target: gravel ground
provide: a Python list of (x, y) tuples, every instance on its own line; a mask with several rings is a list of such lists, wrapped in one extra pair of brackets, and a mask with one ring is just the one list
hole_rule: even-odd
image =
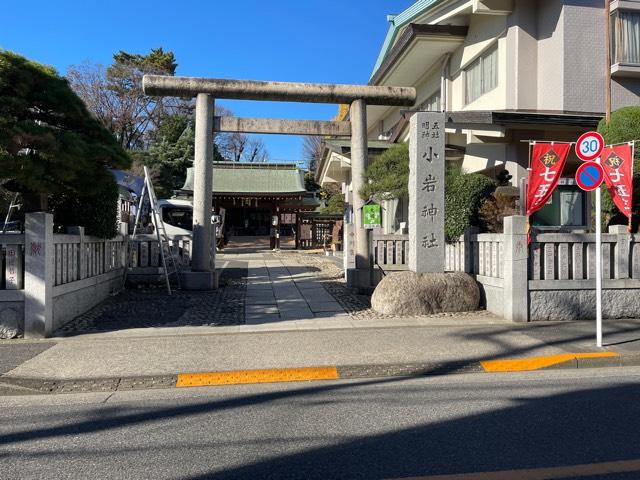
[(212, 292), (174, 290), (170, 297), (163, 286), (155, 286), (140, 288), (130, 288), (110, 298), (62, 327), (56, 334), (61, 336), (92, 332), (99, 332), (146, 327), (199, 326), (223, 326), (244, 324), (244, 303), (246, 287), (246, 269), (226, 269), (220, 280), (220, 288)]
[[(323, 279), (323, 285), (341, 305), (353, 318), (361, 320), (401, 318), (395, 315), (385, 315), (375, 312), (371, 307), (371, 299), (370, 295), (359, 294), (354, 290), (347, 287), (344, 278), (342, 269), (322, 254), (315, 254), (295, 252), (281, 252), (277, 254), (283, 260), (289, 259), (308, 267), (316, 267), (310, 269), (313, 274)], [(463, 318), (467, 316), (477, 318), (481, 316), (493, 316), (490, 312), (482, 311), (442, 313), (420, 316), (414, 318), (434, 318), (459, 317)], [(406, 314), (402, 318), (407, 318)]]

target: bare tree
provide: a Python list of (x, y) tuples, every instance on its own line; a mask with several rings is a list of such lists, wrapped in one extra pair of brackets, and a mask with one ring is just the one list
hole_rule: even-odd
[(303, 158), (307, 163), (309, 171), (315, 171), (319, 161), (320, 161), (324, 146), (324, 138), (317, 136), (304, 136), (302, 150)]
[(173, 75), (177, 66), (172, 52), (164, 52), (161, 48), (152, 50), (148, 55), (138, 55), (120, 51), (114, 55), (114, 63), (108, 67), (86, 63), (68, 68), (67, 78), (72, 88), (84, 102), (90, 110), (118, 140), (121, 146), (127, 150), (144, 148), (148, 139), (148, 133), (157, 127), (162, 118), (169, 114), (188, 113), (193, 110), (193, 102), (169, 97), (153, 97), (144, 94), (141, 87), (143, 75), (147, 73)]
[(257, 137), (254, 137), (248, 141), (248, 144), (246, 150), (245, 161), (250, 162), (267, 162), (269, 159), (268, 153), (265, 145), (262, 139)]
[(251, 138), (249, 135), (241, 133), (220, 134), (216, 133), (216, 144), (222, 156), (231, 161), (238, 162), (263, 162), (268, 161), (269, 156), (264, 142), (259, 138)]
[[(230, 161), (239, 162), (263, 162), (268, 161), (269, 156), (264, 142), (258, 137), (252, 137), (243, 133), (215, 133), (215, 143), (220, 155)], [(215, 105), (215, 116), (233, 116), (233, 112), (223, 106)]]
[[(122, 51), (114, 55), (114, 63), (108, 67), (87, 63), (69, 68), (67, 78), (72, 87), (88, 108), (114, 135), (126, 150), (147, 150), (152, 143), (158, 140), (155, 135), (168, 119), (177, 116), (191, 117), (194, 110), (194, 101), (169, 97), (159, 98), (145, 95), (141, 90), (142, 75), (149, 73), (171, 75), (175, 72), (176, 64), (172, 53), (157, 49), (146, 55), (133, 55)], [(244, 133), (216, 133), (215, 142), (217, 150), (222, 158), (232, 161), (266, 161), (269, 157), (264, 144), (260, 139), (251, 139)], [(215, 105), (215, 116), (233, 116), (232, 112), (223, 106)]]

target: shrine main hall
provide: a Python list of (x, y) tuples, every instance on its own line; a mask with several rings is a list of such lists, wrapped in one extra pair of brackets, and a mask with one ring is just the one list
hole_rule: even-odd
[[(243, 236), (248, 240), (252, 237), (270, 237), (270, 248), (280, 248), (281, 241), (296, 248), (312, 248), (322, 242), (323, 237), (330, 235), (337, 218), (327, 218), (319, 213), (321, 202), (314, 191), (307, 191), (304, 178), (305, 172), (294, 163), (259, 163), (213, 162), (212, 209), (223, 217), (223, 228), (227, 236), (233, 240)], [(184, 185), (177, 193), (178, 198), (192, 200), (194, 185), (194, 169), (189, 167)]]

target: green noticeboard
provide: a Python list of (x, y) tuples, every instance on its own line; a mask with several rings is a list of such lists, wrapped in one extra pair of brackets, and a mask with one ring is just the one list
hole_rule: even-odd
[(363, 221), (365, 229), (371, 229), (381, 227), (381, 206), (378, 204), (367, 204), (363, 206)]

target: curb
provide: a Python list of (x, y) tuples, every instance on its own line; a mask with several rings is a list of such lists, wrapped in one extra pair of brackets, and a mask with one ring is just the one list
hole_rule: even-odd
[(477, 373), (507, 373), (543, 370), (558, 370), (613, 367), (640, 366), (640, 353), (622, 355), (616, 352), (589, 352), (560, 354), (551, 356), (462, 362), (437, 362), (393, 364), (328, 366), (272, 369), (185, 373), (168, 375), (120, 377), (93, 379), (71, 379), (57, 380), (0, 376), (0, 396), (4, 394), (43, 394), (105, 392), (150, 389), (185, 388), (203, 386), (220, 386), (268, 383), (302, 382), (392, 377), (414, 377)]
[(604, 365), (610, 364), (615, 365), (619, 364), (620, 354), (610, 351), (608, 352), (598, 352), (570, 353), (547, 356), (523, 358), (519, 359), (505, 359), (482, 361), (480, 363), (484, 370), (489, 373), (504, 372), (508, 372), (531, 371), (552, 368), (579, 368), (590, 363), (597, 366), (600, 363)]

